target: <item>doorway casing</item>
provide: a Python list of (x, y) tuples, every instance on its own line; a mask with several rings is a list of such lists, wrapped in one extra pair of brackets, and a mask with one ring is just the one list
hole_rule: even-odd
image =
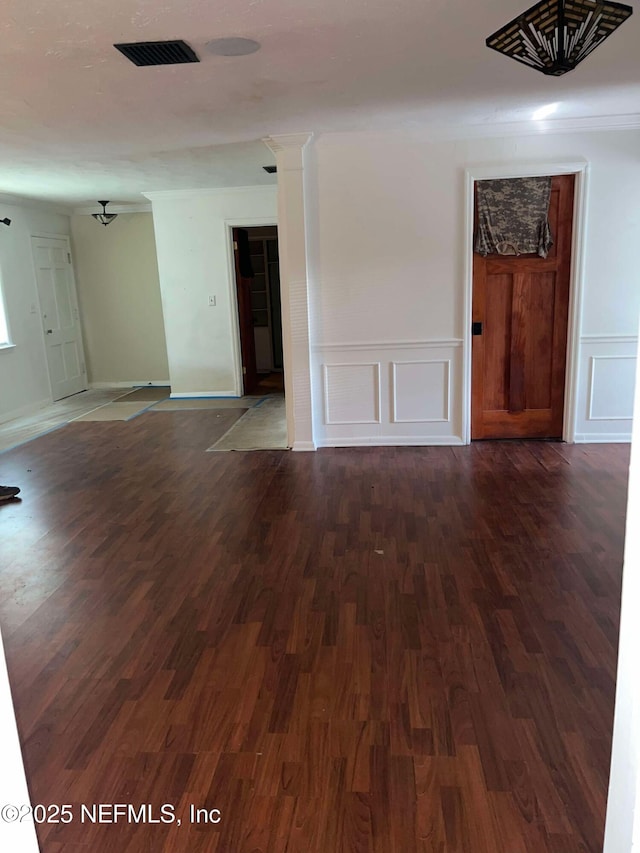
[(54, 387), (47, 348), (46, 333), (42, 322), (43, 314), (42, 297), (38, 280), (36, 258), (34, 252), (34, 241), (41, 239), (46, 240), (59, 241), (63, 246), (63, 250), (67, 255), (73, 299), (72, 311), (78, 325), (78, 341), (81, 377), (78, 384), (83, 386), (71, 391), (69, 396), (87, 389), (88, 385), (87, 376), (86, 358), (84, 348), (84, 334), (77, 293), (77, 285), (71, 250), (71, 240), (69, 234), (52, 233), (43, 231), (35, 231), (31, 236), (31, 259), (34, 278), (36, 282), (37, 310), (41, 321), (43, 351), (47, 367), (47, 378), (49, 387), (50, 403), (65, 397), (55, 398)]
[(589, 170), (587, 161), (569, 162), (563, 161), (537, 164), (468, 167), (465, 171), (464, 270), (463, 340), (462, 423), (462, 437), (465, 444), (471, 444), (472, 338), (471, 332), (473, 281), (473, 235), (475, 182), (479, 180), (547, 176), (575, 174), (574, 212), (570, 280), (570, 293), (563, 426), (563, 441), (574, 443), (576, 429), (581, 310), (584, 281), (586, 242), (586, 222)]
[(238, 396), (244, 393), (243, 363), (240, 335), (240, 322), (233, 243), (233, 228), (244, 228), (273, 226), (277, 227), (277, 223), (272, 217), (268, 218), (252, 217), (254, 218), (230, 219), (225, 219), (225, 227), (227, 231), (226, 249), (227, 253), (227, 263), (229, 271), (229, 281), (234, 282), (234, 298), (230, 300), (232, 313), (234, 330), (233, 341), (234, 360), (236, 367), (235, 383)]

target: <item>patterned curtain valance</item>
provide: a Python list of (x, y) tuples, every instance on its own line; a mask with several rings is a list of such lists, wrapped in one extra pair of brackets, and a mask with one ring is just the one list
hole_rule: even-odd
[(524, 178), (485, 180), (477, 182), (477, 226), (473, 250), (484, 256), (490, 254), (515, 255), (535, 253), (544, 258), (553, 244), (548, 218), (551, 189), (551, 177)]

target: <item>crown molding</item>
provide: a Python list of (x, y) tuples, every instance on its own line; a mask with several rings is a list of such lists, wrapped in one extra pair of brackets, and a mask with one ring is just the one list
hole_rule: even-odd
[(72, 207), (58, 203), (29, 197), (25, 197), (4, 193), (0, 193), (0, 204), (21, 207), (31, 209), (36, 209), (67, 216), (71, 215), (72, 211)]
[(275, 154), (288, 150), (295, 149), (302, 150), (313, 137), (313, 132), (305, 132), (303, 133), (287, 134), (273, 135), (262, 138), (262, 142)]
[(548, 119), (539, 121), (499, 122), (482, 124), (425, 126), (424, 129), (430, 137), (436, 140), (491, 138), (518, 136), (533, 136), (558, 133), (634, 130), (640, 129), (640, 114), (628, 114), (626, 115), (598, 116), (579, 118), (568, 118)]
[(219, 187), (191, 189), (143, 192), (142, 195), (152, 201), (157, 200), (166, 200), (207, 196), (214, 194), (226, 193), (237, 194), (263, 192), (272, 194), (278, 190), (276, 182), (266, 185)]
[[(115, 204), (109, 203), (107, 212), (117, 214), (150, 213), (152, 209), (150, 204), (143, 203), (121, 204)], [(95, 205), (77, 207), (72, 210), (73, 215), (92, 215), (101, 212), (98, 205), (94, 204)]]
[(302, 173), (304, 166), (304, 149), (312, 138), (314, 133), (308, 133), (286, 134), (264, 137), (262, 141), (276, 157), (278, 171), (281, 175), (285, 172), (294, 173), (292, 172)]

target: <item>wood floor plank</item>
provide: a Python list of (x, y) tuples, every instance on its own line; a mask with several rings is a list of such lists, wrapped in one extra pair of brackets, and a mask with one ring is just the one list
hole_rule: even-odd
[[(477, 443), (465, 448), (385, 448), (232, 454), (206, 454), (221, 427), (217, 409), (144, 414), (128, 423), (73, 423), (3, 455), (3, 479), (21, 485), (23, 501), (0, 506), (0, 617), (32, 802), (70, 802), (77, 816), (72, 824), (37, 827), (43, 853), (415, 853), (598, 853), (602, 844), (613, 714), (628, 448), (515, 442)], [(125, 803), (173, 808), (176, 823), (80, 823), (81, 805)], [(192, 806), (213, 817), (220, 810), (220, 822), (190, 820)]]

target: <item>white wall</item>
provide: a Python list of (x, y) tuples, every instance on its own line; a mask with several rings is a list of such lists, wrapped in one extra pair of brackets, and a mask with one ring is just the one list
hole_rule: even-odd
[(638, 651), (640, 647), (640, 621), (637, 616), (640, 611), (640, 528), (637, 523), (640, 516), (640, 371), (638, 371), (635, 402), (635, 414), (630, 472), (625, 548), (615, 714), (612, 751), (612, 759), (605, 834), (604, 853), (629, 853), (640, 850), (640, 668), (638, 664)]
[(0, 422), (26, 414), (51, 401), (51, 395), (34, 267), (32, 258), (31, 235), (46, 234), (69, 235), (69, 217), (56, 212), (51, 208), (2, 202), (0, 196), (0, 218), (8, 217), (12, 220), (11, 227), (0, 226), (0, 273), (11, 338), (16, 347), (0, 350)]
[(640, 290), (637, 279), (640, 268), (640, 136), (638, 131), (539, 135), (527, 137), (434, 142), (419, 133), (331, 134), (320, 137), (309, 150), (305, 175), (312, 340), (315, 438), (317, 444), (454, 443), (462, 441), (462, 353), (464, 288), (465, 170), (471, 167), (586, 160), (590, 165), (584, 298), (580, 331), (579, 385), (575, 428), (578, 440), (629, 440)]
[[(231, 225), (277, 224), (277, 188), (273, 186), (196, 191), (149, 193), (152, 203), (172, 395), (240, 396), (241, 392), (241, 367), (238, 347), (237, 310), (230, 233)], [(208, 305), (209, 295), (217, 297), (215, 308)]]
[(169, 374), (153, 224), (152, 213), (121, 214), (107, 227), (100, 225), (89, 215), (74, 215), (71, 220), (73, 256), (79, 301), (82, 317), (86, 360), (89, 380), (94, 386), (168, 383)]
[[(5, 804), (25, 805), (30, 802), (10, 686), (8, 676), (2, 638), (0, 634), (0, 754), (2, 758), (0, 765), (0, 803)], [(33, 819), (30, 814), (24, 821), (20, 820), (11, 822), (7, 820), (0, 820), (0, 849), (15, 851), (19, 853), (38, 853), (39, 849)]]

